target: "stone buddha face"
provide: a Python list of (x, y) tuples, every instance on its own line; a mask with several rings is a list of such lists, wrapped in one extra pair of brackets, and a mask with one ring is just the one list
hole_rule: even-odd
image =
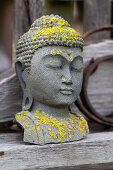
[(83, 43), (82, 36), (72, 28), (71, 28), (67, 21), (62, 18), (58, 16), (51, 15), (49, 16), (43, 16), (35, 21), (32, 25), (29, 31), (22, 36), (19, 40), (17, 44), (16, 52), (17, 56), (16, 63), (16, 70), (23, 92), (22, 112), (16, 114), (16, 119), (24, 128), (24, 141), (37, 144), (55, 143), (62, 142), (72, 141), (82, 139), (88, 132), (88, 128), (87, 123), (83, 117), (79, 114), (70, 112), (68, 107), (76, 100), (80, 92), (82, 84), (83, 70), (83, 59), (82, 55)]
[(83, 62), (82, 53), (80, 48), (73, 48), (58, 46), (52, 46), (50, 47), (46, 46), (36, 51), (33, 56), (31, 63), (31, 70), (29, 74), (28, 75), (27, 83), (30, 90), (32, 96), (34, 100), (47, 105), (60, 107), (64, 107), (73, 103), (77, 98), (80, 92), (82, 83), (83, 67)]

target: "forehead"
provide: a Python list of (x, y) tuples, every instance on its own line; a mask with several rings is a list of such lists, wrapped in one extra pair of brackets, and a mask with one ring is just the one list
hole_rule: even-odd
[(69, 61), (73, 61), (75, 57), (76, 58), (77, 56), (81, 56), (81, 58), (83, 54), (82, 53), (81, 48), (76, 47), (72, 47), (56, 46), (45, 46), (47, 47), (43, 47), (39, 49), (34, 53), (34, 57), (36, 57), (38, 61), (38, 59), (43, 59), (48, 57), (49, 56), (53, 57), (59, 55)]

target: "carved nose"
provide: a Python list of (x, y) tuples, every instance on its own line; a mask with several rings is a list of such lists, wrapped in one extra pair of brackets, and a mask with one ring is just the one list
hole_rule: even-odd
[(71, 75), (64, 75), (66, 76), (62, 76), (62, 83), (64, 83), (68, 85), (71, 85), (72, 84), (72, 80)]

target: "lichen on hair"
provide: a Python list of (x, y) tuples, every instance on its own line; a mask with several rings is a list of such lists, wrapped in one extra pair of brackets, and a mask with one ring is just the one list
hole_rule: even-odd
[(21, 61), (23, 66), (23, 69), (27, 68), (28, 72), (30, 71), (31, 61), (32, 58), (34, 53), (37, 49), (42, 47), (45, 46), (53, 46), (51, 45), (60, 46), (73, 47), (77, 47), (81, 48), (82, 51), (83, 47), (83, 40), (80, 34), (72, 28), (71, 28), (69, 23), (59, 16), (57, 15), (45, 15), (47, 16), (43, 16), (35, 21), (34, 22), (28, 32), (27, 32), (22, 36), (20, 38), (17, 44), (16, 49), (16, 54), (17, 58), (16, 61)]

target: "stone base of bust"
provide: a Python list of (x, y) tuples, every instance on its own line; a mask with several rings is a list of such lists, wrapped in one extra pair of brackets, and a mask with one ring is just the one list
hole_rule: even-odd
[(23, 126), (24, 130), (24, 141), (30, 143), (38, 144), (43, 145), (49, 143), (57, 143), (68, 142), (82, 139), (83, 138), (87, 135), (89, 131), (87, 123), (83, 116), (77, 113), (69, 113), (69, 117), (65, 118), (58, 117), (56, 118), (47, 114), (43, 112), (41, 114), (38, 110), (34, 113), (31, 113), (27, 111), (23, 111), (19, 113), (16, 114), (16, 120)]

